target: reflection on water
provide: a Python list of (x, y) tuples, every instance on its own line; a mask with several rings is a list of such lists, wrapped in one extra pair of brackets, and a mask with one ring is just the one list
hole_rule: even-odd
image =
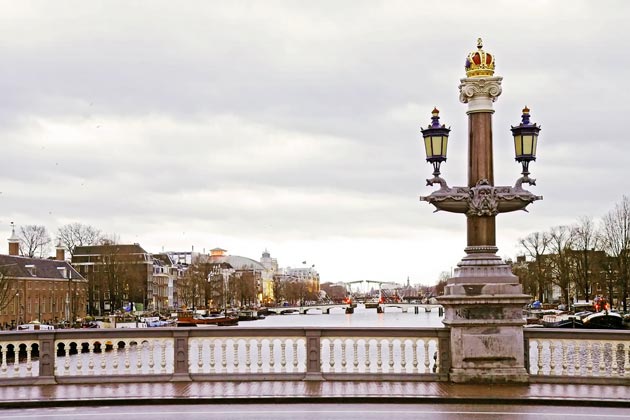
[(384, 313), (377, 313), (376, 309), (367, 309), (362, 305), (358, 305), (353, 314), (345, 314), (344, 309), (333, 309), (329, 315), (313, 309), (304, 315), (297, 314), (269, 315), (264, 319), (253, 321), (241, 321), (238, 326), (233, 328), (245, 327), (250, 328), (289, 327), (344, 327), (348, 328), (357, 327), (443, 327), (442, 320), (436, 308), (431, 312), (425, 312), (423, 308), (419, 308), (419, 313), (415, 314), (412, 307), (406, 314), (400, 308), (386, 308)]

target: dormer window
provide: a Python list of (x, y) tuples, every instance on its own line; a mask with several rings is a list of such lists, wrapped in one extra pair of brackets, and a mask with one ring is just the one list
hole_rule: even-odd
[(67, 271), (66, 267), (57, 267), (57, 269), (59, 272), (62, 278), (66, 278), (67, 276)]
[(36, 277), (36, 269), (35, 265), (31, 264), (27, 264), (29, 265), (25, 265), (25, 269), (29, 272), (31, 276)]

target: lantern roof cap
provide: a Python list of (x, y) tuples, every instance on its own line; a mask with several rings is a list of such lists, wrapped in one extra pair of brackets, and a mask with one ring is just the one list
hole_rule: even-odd
[(477, 50), (470, 53), (466, 58), (465, 67), (467, 77), (489, 77), (493, 76), (495, 68), (495, 60), (493, 55), (483, 50), (483, 42), (481, 38), (478, 38), (477, 43)]

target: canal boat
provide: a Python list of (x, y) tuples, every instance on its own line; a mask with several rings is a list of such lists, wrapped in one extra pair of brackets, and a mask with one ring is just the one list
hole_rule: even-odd
[(596, 329), (625, 329), (623, 318), (619, 313), (604, 310), (599, 312), (589, 314), (582, 318), (583, 323), (585, 328)]
[(180, 327), (209, 326), (228, 326), (237, 325), (239, 321), (238, 316), (226, 315), (215, 315), (207, 316), (186, 312), (177, 312), (177, 326)]
[(577, 315), (565, 313), (560, 314), (552, 315), (544, 315), (541, 322), (544, 327), (551, 328), (584, 328), (584, 324), (581, 317)]

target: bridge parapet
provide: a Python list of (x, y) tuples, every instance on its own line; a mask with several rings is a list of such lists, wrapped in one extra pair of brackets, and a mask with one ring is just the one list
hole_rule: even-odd
[[(377, 381), (448, 381), (450, 366), (450, 337), (448, 328), (157, 328), (153, 329), (116, 329), (66, 330), (31, 332), (0, 332), (0, 385), (59, 384), (185, 381), (352, 380)], [(622, 331), (524, 328), (526, 369), (531, 383), (630, 384), (630, 331)]]

